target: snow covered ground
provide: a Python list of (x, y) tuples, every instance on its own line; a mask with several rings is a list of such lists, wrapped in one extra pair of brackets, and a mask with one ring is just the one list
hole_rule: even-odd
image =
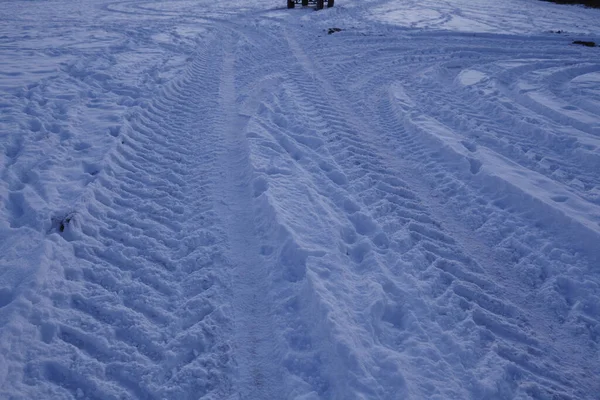
[(316, 12), (311, 8), (285, 9), (285, 1), (216, 2), (205, 0), (145, 1), (80, 0), (1, 1), (0, 26), (0, 399), (600, 399), (600, 49), (573, 45), (574, 40), (600, 41), (600, 11), (530, 0), (364, 1), (337, 0), (334, 8)]

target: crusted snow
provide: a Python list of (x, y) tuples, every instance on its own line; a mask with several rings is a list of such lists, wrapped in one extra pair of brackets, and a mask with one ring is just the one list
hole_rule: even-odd
[(600, 392), (600, 67), (599, 49), (573, 45), (573, 40), (600, 40), (600, 11), (525, 0), (363, 1), (336, 0), (336, 7), (317, 12), (311, 7), (286, 10), (284, 1), (217, 2), (202, 0), (153, 1), (65, 0), (37, 1), (2, 1), (0, 29), (0, 399), (597, 399)]

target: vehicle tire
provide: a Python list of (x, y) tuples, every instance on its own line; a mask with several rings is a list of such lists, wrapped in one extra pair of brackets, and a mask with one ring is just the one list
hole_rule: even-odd
[(328, 8), (330, 8), (334, 6), (334, 0), (328, 0), (327, 5)]
[(301, 2), (302, 6), (306, 7), (307, 6), (308, 6), (309, 1), (307, 0), (302, 0), (302, 4)]
[(324, 0), (317, 0), (316, 5), (316, 9), (319, 10), (323, 9), (324, 7)]
[(295, 6), (295, 1), (293, 0), (287, 0), (287, 8), (290, 9), (294, 8)]

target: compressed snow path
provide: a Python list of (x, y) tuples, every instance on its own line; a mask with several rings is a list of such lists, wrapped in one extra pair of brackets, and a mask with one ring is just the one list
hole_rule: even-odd
[(600, 50), (571, 44), (574, 39), (600, 41), (600, 11), (527, 0), (385, 1), (336, 1), (334, 9), (285, 8), (285, 1), (265, 2), (56, 0), (52, 1), (2, 1), (0, 31), (0, 399), (599, 399), (600, 378)]

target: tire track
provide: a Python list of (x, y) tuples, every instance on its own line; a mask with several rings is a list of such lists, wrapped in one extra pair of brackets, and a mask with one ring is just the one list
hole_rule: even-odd
[[(441, 358), (447, 360), (447, 366), (454, 365), (452, 356), (444, 356), (453, 347), (453, 354), (460, 354), (462, 365), (474, 367), (490, 356), (502, 358), (507, 369), (488, 372), (502, 382), (509, 370), (520, 371), (514, 378), (516, 384), (510, 391), (515, 394), (523, 390), (531, 393), (535, 391), (567, 396), (571, 393), (579, 393), (579, 389), (571, 383), (572, 376), (565, 378), (558, 372), (562, 369), (543, 355), (539, 340), (533, 332), (528, 314), (505, 299), (506, 289), (491, 283), (486, 276), (488, 272), (458, 248), (455, 239), (443, 233), (442, 225), (429, 216), (429, 210), (420, 210), (432, 222), (429, 226), (407, 218), (406, 212), (414, 213), (414, 209), (402, 210), (397, 201), (421, 203), (418, 193), (411, 190), (415, 179), (403, 182), (397, 177), (405, 175), (397, 172), (415, 170), (402, 162), (389, 162), (403, 167), (393, 173), (376, 164), (376, 159), (386, 158), (386, 152), (379, 152), (361, 141), (370, 130), (360, 127), (361, 134), (355, 133), (360, 123), (348, 114), (335, 118), (330, 116), (334, 109), (339, 113), (342, 107), (335, 96), (326, 96), (314, 87), (308, 87), (304, 92), (305, 104), (311, 104), (328, 116), (327, 121), (332, 131), (340, 132), (325, 142), (336, 144), (327, 147), (346, 174), (350, 187), (356, 185), (354, 196), (359, 197), (371, 216), (382, 216), (373, 223), (364, 214), (352, 221), (358, 234), (377, 233), (377, 225), (385, 227), (391, 220), (395, 222), (392, 229), (382, 229), (389, 239), (390, 254), (394, 251), (414, 266), (402, 270), (392, 266), (386, 276), (397, 286), (387, 285), (385, 300), (379, 311), (381, 318), (403, 333), (381, 333), (382, 337), (393, 340), (385, 344), (396, 351), (408, 348), (397, 345), (399, 340), (410, 342), (414, 353), (414, 346), (407, 331), (407, 321), (414, 323), (414, 319), (421, 323), (419, 330), (427, 337), (420, 340), (425, 343), (449, 330), (455, 330), (455, 337), (468, 337), (470, 343), (478, 348), (477, 359), (458, 343), (436, 343)], [(457, 195), (463, 190), (457, 178), (445, 178), (435, 150), (429, 150), (412, 135), (406, 131), (400, 122), (384, 126), (382, 130), (395, 132), (402, 146), (402, 155), (411, 160), (432, 159), (424, 168), (432, 168), (431, 176), (436, 176), (436, 181), (446, 182), (449, 197)], [(406, 298), (411, 296), (408, 287), (399, 283), (393, 274), (401, 274), (411, 270), (415, 287), (428, 287), (415, 297), (426, 300), (430, 289), (445, 306), (429, 308), (415, 302), (408, 307)], [(491, 395), (491, 388), (475, 385), (469, 389), (471, 396)], [(377, 114), (383, 121), (397, 113), (387, 105), (387, 110), (380, 107)], [(436, 315), (434, 326), (418, 319), (419, 315)], [(457, 381), (478, 379), (467, 368)], [(527, 386), (527, 380), (534, 376), (538, 386), (534, 389)], [(515, 353), (506, 352), (504, 346), (496, 347), (492, 343), (506, 343)], [(355, 261), (364, 262), (368, 251), (363, 250)], [(310, 71), (327, 70), (317, 65), (307, 65)], [(379, 95), (384, 105), (391, 100), (388, 95)], [(371, 174), (358, 171), (356, 167), (377, 172)], [(390, 326), (383, 324), (378, 328), (380, 332)], [(405, 232), (402, 243), (396, 237)], [(302, 76), (297, 82), (310, 82)], [(358, 103), (354, 108), (359, 110), (364, 103)], [(352, 169), (356, 169), (357, 181), (352, 173)], [(322, 80), (318, 85), (328, 88)], [(449, 369), (447, 375), (458, 373)], [(382, 265), (389, 265), (390, 257)], [(420, 392), (429, 396), (434, 392)], [(318, 99), (313, 93), (321, 93)], [(356, 235), (352, 235), (351, 244), (355, 239)], [(333, 88), (325, 93), (334, 93)], [(384, 212), (375, 212), (380, 207)], [(388, 201), (392, 195), (395, 201)], [(371, 136), (370, 142), (377, 141)], [(308, 60), (300, 61), (306, 65)]]
[(27, 364), (24, 381), (29, 387), (25, 392), (31, 394), (45, 390), (62, 397), (159, 399), (166, 398), (192, 399), (207, 395), (222, 396), (229, 393), (230, 349), (226, 339), (229, 335), (227, 259), (223, 253), (224, 232), (218, 227), (219, 221), (214, 210), (216, 178), (211, 168), (217, 157), (210, 151), (208, 133), (214, 122), (215, 103), (210, 101), (199, 103), (194, 99), (215, 97), (219, 90), (207, 72), (218, 68), (219, 57), (209, 40), (199, 51), (179, 84), (171, 84), (149, 107), (130, 119), (130, 124), (123, 129), (120, 144), (110, 156), (110, 161), (81, 203), (75, 215), (61, 233), (72, 249), (75, 258), (64, 269), (63, 291), (50, 294), (52, 319), (60, 322), (50, 327), (43, 342), (33, 344), (44, 356)]

